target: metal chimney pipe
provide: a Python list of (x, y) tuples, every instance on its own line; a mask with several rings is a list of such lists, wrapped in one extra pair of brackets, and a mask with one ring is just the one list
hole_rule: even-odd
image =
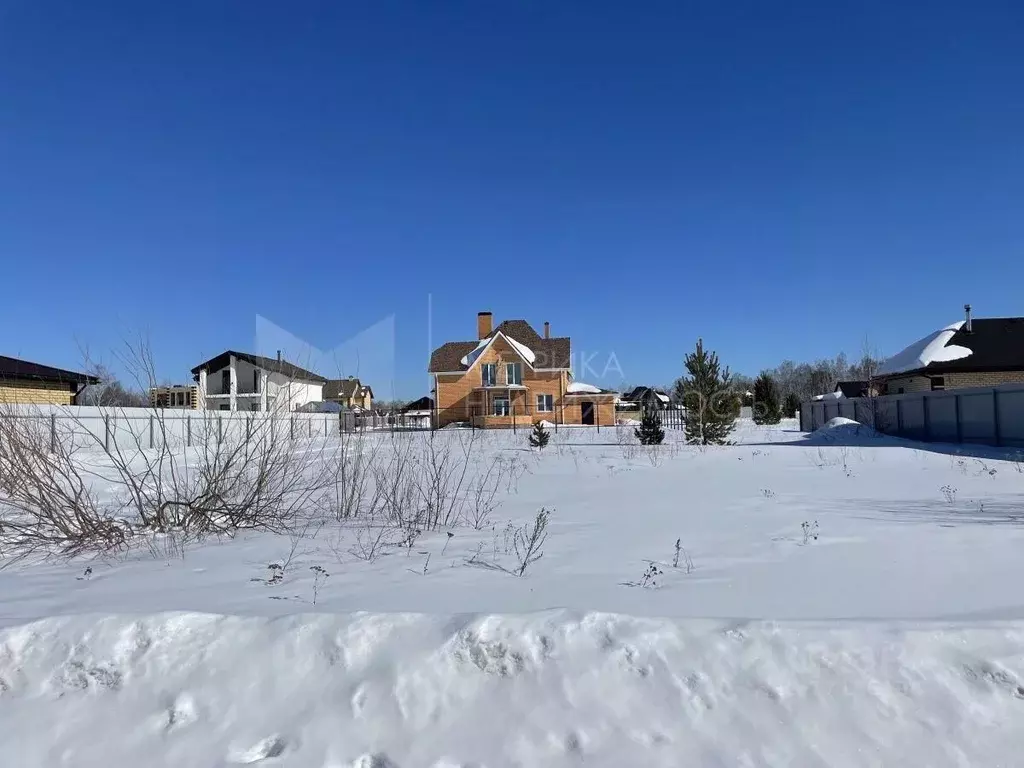
[(280, 362), (281, 362), (282, 356), (281, 350), (279, 348), (277, 351), (277, 361)]
[(544, 338), (549, 340), (550, 336), (550, 322), (545, 322), (543, 327), (544, 331)]
[(972, 325), (971, 304), (964, 304), (965, 316), (965, 332), (970, 333), (972, 332)]

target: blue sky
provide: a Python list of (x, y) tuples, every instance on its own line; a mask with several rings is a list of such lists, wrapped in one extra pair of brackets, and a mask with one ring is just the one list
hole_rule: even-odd
[(473, 338), (477, 310), (551, 324), (600, 370), (613, 353), (617, 365), (601, 383), (668, 383), (699, 335), (735, 369), (752, 374), (779, 361), (858, 353), (865, 337), (886, 353), (960, 317), (966, 300), (980, 316), (1024, 315), (1024, 9), (1017, 2), (900, 4), (879, 2), (517, 3), (140, 2), (0, 0), (0, 323), (0, 353), (75, 368), (81, 344), (103, 358), (128, 334), (149, 333), (162, 377), (184, 379), (193, 365), (228, 348), (252, 350), (259, 317), (324, 351), (393, 315), (396, 395), (424, 395), (428, 342)]

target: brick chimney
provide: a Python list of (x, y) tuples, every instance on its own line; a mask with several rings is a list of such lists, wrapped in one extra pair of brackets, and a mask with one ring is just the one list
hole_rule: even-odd
[(544, 323), (544, 331), (543, 335), (544, 339), (550, 339), (550, 323), (546, 321)]
[(478, 318), (477, 322), (478, 330), (478, 339), (482, 339), (490, 335), (492, 331), (492, 312), (478, 312)]

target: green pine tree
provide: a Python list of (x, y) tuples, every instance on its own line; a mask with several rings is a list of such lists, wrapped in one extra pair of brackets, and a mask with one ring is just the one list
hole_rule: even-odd
[(642, 445), (659, 445), (664, 441), (665, 435), (660, 417), (655, 409), (649, 409), (643, 414), (640, 426), (634, 430), (637, 438)]
[(764, 372), (759, 375), (754, 384), (753, 420), (757, 424), (777, 424), (781, 421), (782, 415), (779, 390), (774, 380), (769, 373)]
[(542, 449), (548, 445), (550, 435), (545, 428), (542, 422), (536, 422), (531, 433), (529, 435), (528, 440), (531, 447)]
[(685, 365), (688, 375), (680, 379), (675, 386), (676, 399), (682, 403), (686, 409), (685, 435), (688, 442), (702, 445), (725, 444), (739, 414), (740, 400), (731, 388), (731, 375), (728, 368), (721, 369), (717, 354), (706, 350), (699, 338), (695, 351), (685, 356)]
[(791, 392), (785, 398), (783, 410), (785, 418), (790, 418), (799, 413), (801, 406), (801, 401), (799, 396), (795, 393)]

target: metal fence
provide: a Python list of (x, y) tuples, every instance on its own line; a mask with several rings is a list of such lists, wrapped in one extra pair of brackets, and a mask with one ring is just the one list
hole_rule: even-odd
[(0, 419), (15, 419), (27, 421), (48, 432), (52, 447), (59, 441), (73, 440), (81, 448), (95, 448), (109, 451), (117, 449), (155, 448), (170, 444), (186, 447), (248, 439), (254, 432), (254, 425), (259, 419), (272, 418), (278, 433), (292, 439), (327, 437), (339, 434), (338, 414), (289, 412), (274, 414), (256, 412), (167, 409), (30, 405), (4, 408)]
[(1024, 384), (1006, 384), (998, 386), (944, 391), (931, 391), (874, 397), (818, 400), (803, 402), (800, 414), (801, 430), (814, 431), (835, 417), (845, 417), (870, 426), (884, 434), (931, 442), (968, 443), (999, 446), (1024, 447)]

